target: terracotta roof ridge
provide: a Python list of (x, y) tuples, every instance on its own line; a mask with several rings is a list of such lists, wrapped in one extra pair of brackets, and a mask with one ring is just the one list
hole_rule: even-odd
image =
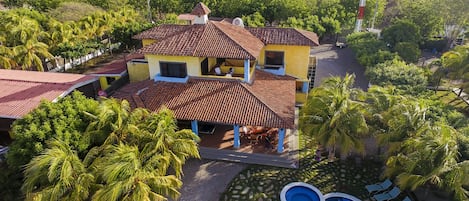
[[(199, 43), (200, 44), (202, 40), (201, 41), (199, 37), (199, 40), (196, 41), (195, 49), (194, 47), (192, 53), (191, 51), (191, 56), (195, 56), (197, 51), (198, 51), (199, 47)], [(203, 30), (201, 34), (199, 35), (202, 36), (203, 36), (207, 30), (207, 26), (203, 25), (202, 26), (203, 26)], [(201, 25), (194, 25), (196, 26), (200, 26)]]
[[(300, 34), (300, 35), (308, 40), (312, 41), (312, 42), (318, 46), (320, 45), (318, 44), (317, 43), (317, 42), (312, 40), (312, 39), (307, 36), (306, 36), (304, 32), (310, 32), (310, 31), (294, 28), (290, 28), (293, 29)], [(318, 35), (316, 33), (312, 32), (310, 33)]]
[(272, 113), (280, 119), (282, 120), (285, 125), (288, 125), (288, 123), (284, 118), (279, 115), (278, 114), (272, 107), (263, 101), (262, 100), (262, 99), (257, 96), (252, 90), (247, 87), (247, 85), (240, 82), (240, 85), (246, 90), (261, 103), (267, 107), (271, 112), (272, 110)]
[[(239, 43), (239, 42), (233, 39), (230, 35), (225, 33), (216, 23), (210, 22), (211, 23), (223, 34), (226, 36), (232, 41), (240, 48), (248, 53), (251, 57), (256, 58), (256, 56), (251, 53), (251, 52), (246, 49), (240, 44)], [(249, 30), (245, 30), (251, 34), (253, 34), (248, 31)], [(256, 36), (253, 37), (257, 38), (258, 40), (260, 39), (256, 37)], [(262, 44), (263, 43), (264, 44), (261, 40), (260, 40)]]
[(146, 106), (142, 99), (141, 99), (140, 95), (136, 93), (137, 94), (134, 94), (131, 96), (137, 107), (144, 108), (146, 108)]

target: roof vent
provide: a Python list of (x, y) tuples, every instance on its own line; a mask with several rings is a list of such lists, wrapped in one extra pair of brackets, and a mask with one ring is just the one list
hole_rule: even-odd
[(237, 26), (244, 27), (244, 24), (242, 19), (238, 17), (236, 18), (234, 18), (232, 22), (232, 24)]

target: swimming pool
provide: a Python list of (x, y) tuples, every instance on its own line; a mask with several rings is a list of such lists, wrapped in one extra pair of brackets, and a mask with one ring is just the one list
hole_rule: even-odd
[(335, 192), (331, 193), (329, 193), (325, 195), (324, 196), (325, 201), (361, 201), (361, 200), (351, 195), (343, 193)]
[(309, 184), (301, 182), (294, 182), (287, 185), (282, 189), (280, 197), (281, 201), (325, 201), (321, 192), (315, 187)]
[(293, 182), (283, 187), (280, 196), (280, 201), (361, 201), (361, 200), (351, 195), (343, 193), (337, 192), (329, 193), (325, 195), (322, 194), (319, 189), (309, 184), (302, 182)]

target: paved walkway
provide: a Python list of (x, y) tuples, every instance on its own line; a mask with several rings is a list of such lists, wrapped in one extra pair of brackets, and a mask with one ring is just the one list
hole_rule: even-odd
[(203, 160), (190, 159), (183, 167), (184, 175), (182, 179), (183, 185), (180, 191), (181, 195), (178, 201), (218, 201), (221, 195), (234, 177), (237, 176), (240, 171), (244, 170), (247, 166), (246, 164), (238, 163), (233, 163), (201, 159)]
[(315, 47), (311, 50), (311, 56), (316, 56), (317, 60), (318, 60), (314, 86), (316, 87), (320, 85), (323, 80), (328, 77), (335, 76), (339, 76), (343, 77), (347, 73), (354, 73), (356, 77), (355, 80), (355, 86), (367, 91), (369, 80), (364, 76), (365, 68), (358, 63), (353, 52), (351, 48), (344, 48), (340, 49), (331, 44), (326, 44)]

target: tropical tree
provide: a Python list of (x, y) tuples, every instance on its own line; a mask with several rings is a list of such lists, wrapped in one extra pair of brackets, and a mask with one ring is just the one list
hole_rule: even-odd
[(455, 200), (465, 200), (469, 199), (469, 192), (467, 188), (469, 181), (466, 179), (469, 174), (469, 161), (458, 161), (459, 154), (458, 149), (457, 138), (458, 134), (456, 130), (443, 122), (438, 123), (425, 132), (413, 137), (409, 138), (403, 142), (401, 152), (394, 156), (388, 158), (386, 165), (385, 175), (391, 177), (396, 176), (398, 185), (402, 188), (414, 190), (418, 187), (427, 184), (434, 185), (449, 192), (454, 193)]
[(389, 146), (387, 153), (391, 155), (401, 150), (401, 143), (406, 139), (418, 136), (422, 133), (428, 132), (430, 125), (426, 118), (426, 113), (428, 112), (428, 108), (422, 100), (418, 101), (407, 98), (401, 98), (399, 102), (395, 102), (389, 109), (381, 113), (381, 129), (378, 136), (378, 140), (380, 144)]
[(42, 154), (34, 158), (26, 165), (24, 170), (25, 180), (22, 189), (26, 194), (26, 200), (87, 200), (91, 192), (91, 189), (95, 182), (95, 176), (88, 171), (78, 156), (76, 151), (72, 150), (68, 144), (62, 141), (55, 140), (50, 143), (50, 148), (46, 149)]
[(99, 164), (96, 168), (96, 172), (103, 181), (103, 186), (93, 195), (92, 200), (167, 200), (166, 195), (176, 200), (179, 195), (178, 189), (181, 187), (182, 183), (175, 175), (167, 175), (164, 163), (168, 163), (168, 158), (161, 155), (154, 155), (150, 157), (141, 152), (137, 146), (129, 146), (121, 143), (110, 148), (109, 152), (102, 157)]
[(396, 20), (392, 25), (382, 31), (383, 40), (391, 46), (391, 47), (395, 47), (396, 44), (402, 42), (408, 42), (416, 44), (419, 44), (421, 40), (420, 30), (418, 26), (414, 23), (410, 21), (406, 20)]
[[(199, 138), (189, 129), (177, 131), (176, 123), (172, 114), (169, 110), (163, 109), (158, 113), (152, 113), (145, 109), (139, 108), (132, 111), (127, 101), (118, 101), (114, 99), (104, 99), (93, 111), (88, 111), (80, 106), (78, 111), (66, 110), (72, 113), (78, 112), (88, 117), (87, 128), (73, 144), (70, 139), (57, 134), (55, 138), (47, 138), (51, 141), (41, 155), (34, 157), (25, 167), (25, 182), (22, 189), (30, 200), (115, 200), (166, 200), (168, 196), (175, 200), (179, 195), (178, 190), (181, 186), (182, 167), (188, 158), (200, 158), (197, 145)], [(44, 124), (44, 128), (34, 128), (34, 130), (43, 129), (53, 131), (48, 124)], [(13, 147), (13, 153), (18, 153), (18, 149)], [(55, 117), (51, 117), (52, 121), (56, 121)]]
[(469, 46), (459, 46), (450, 51), (444, 53), (441, 58), (442, 67), (449, 70), (448, 77), (454, 80), (460, 80), (463, 82), (460, 86), (460, 93), (457, 95), (460, 96), (463, 90), (469, 88)]
[(6, 69), (10, 69), (15, 67), (16, 66), (16, 62), (13, 60), (14, 54), (14, 53), (12, 49), (3, 45), (0, 45), (0, 68)]
[[(184, 130), (176, 131), (177, 127), (173, 115), (169, 110), (165, 109), (157, 114), (153, 114), (144, 109), (137, 109), (131, 112), (129, 103), (125, 100), (120, 102), (110, 99), (103, 102), (98, 108), (97, 115), (92, 117), (96, 120), (90, 124), (85, 135), (91, 144), (114, 145), (124, 143), (129, 145), (138, 146), (144, 156), (151, 157), (158, 155), (168, 157), (168, 163), (162, 163), (165, 170), (171, 166), (178, 178), (182, 175), (182, 166), (189, 157), (200, 158), (196, 144), (200, 139), (189, 130)], [(97, 147), (90, 151), (96, 155), (88, 157), (96, 157), (104, 150), (105, 146)]]
[(319, 144), (329, 149), (329, 159), (333, 160), (335, 154), (336, 148), (340, 148), (342, 153), (346, 154), (353, 150), (364, 153), (364, 146), (361, 137), (368, 132), (368, 128), (364, 114), (364, 109), (365, 103), (361, 101), (362, 95), (362, 91), (353, 87), (355, 75), (351, 74), (347, 74), (344, 78), (334, 77), (325, 80), (320, 87), (315, 88), (311, 91), (306, 104), (302, 110), (301, 115), (300, 127), (304, 133), (311, 135), (317, 140)]
[(245, 22), (246, 26), (251, 27), (264, 27), (265, 25), (265, 20), (263, 16), (258, 12), (255, 12), (255, 13), (248, 15), (246, 15), (242, 16), (243, 21)]
[(32, 39), (27, 41), (22, 45), (19, 45), (14, 47), (14, 51), (16, 52), (15, 61), (20, 65), (23, 70), (30, 69), (34, 67), (39, 71), (44, 71), (43, 60), (53, 58), (53, 56), (48, 50), (48, 45), (42, 42), (37, 41)]

